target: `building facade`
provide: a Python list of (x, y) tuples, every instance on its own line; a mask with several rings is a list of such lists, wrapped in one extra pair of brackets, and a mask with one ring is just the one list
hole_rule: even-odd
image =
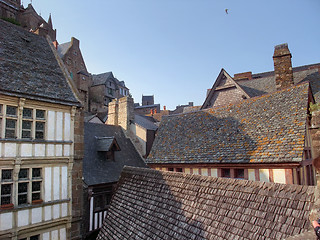
[[(82, 188), (82, 161), (83, 129), (81, 130), (81, 104), (73, 89), (67, 74), (64, 70), (56, 57), (54, 48), (51, 44), (51, 39), (38, 36), (12, 24), (0, 20), (0, 39), (2, 46), (2, 58), (0, 62), (0, 69), (2, 73), (0, 77), (0, 177), (0, 239), (80, 239), (80, 233), (79, 219), (82, 213), (76, 209), (77, 203), (82, 204), (82, 192), (73, 191), (80, 182)], [(11, 54), (13, 48), (16, 54)]]
[(312, 136), (316, 136), (312, 131), (310, 105), (319, 102), (320, 89), (319, 85), (320, 77), (318, 64), (293, 68), (291, 64), (291, 55), (286, 43), (275, 47), (274, 57), (275, 72), (270, 72), (252, 75), (251, 73), (237, 74), (233, 79), (223, 68), (199, 111), (170, 116), (163, 120), (147, 162), (149, 166), (157, 169), (190, 173), (209, 176), (239, 178), (260, 181), (281, 183), (315, 185), (315, 174), (311, 159), (315, 157), (317, 153)]

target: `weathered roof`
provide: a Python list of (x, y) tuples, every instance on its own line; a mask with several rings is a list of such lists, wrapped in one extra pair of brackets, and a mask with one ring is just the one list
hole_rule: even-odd
[(92, 75), (93, 81), (92, 86), (102, 85), (106, 84), (106, 82), (110, 77), (113, 81), (114, 80), (114, 76), (113, 76), (112, 72), (105, 72), (107, 73), (98, 74), (94, 74)]
[(160, 107), (160, 104), (152, 104), (154, 105), (150, 105), (136, 106), (135, 109), (152, 108), (159, 107)]
[(114, 149), (114, 151), (119, 151), (121, 150), (119, 146), (115, 137), (113, 136), (109, 137), (96, 137), (97, 152), (98, 151), (104, 151), (102, 152), (110, 151)]
[(59, 44), (57, 50), (58, 53), (61, 58), (65, 55), (71, 46), (71, 40), (70, 42), (62, 43), (64, 44)]
[(0, 20), (0, 73), (0, 93), (3, 94), (28, 98), (38, 100), (58, 103), (70, 105), (80, 105), (69, 85), (65, 76), (46, 38), (36, 35), (10, 23)]
[(226, 239), (284, 239), (291, 235), (296, 235), (309, 230), (310, 224), (308, 216), (314, 203), (314, 187), (307, 186), (271, 183), (234, 179), (218, 178), (172, 172), (164, 172), (148, 169), (125, 167), (121, 175), (118, 188), (111, 202), (109, 210), (97, 239), (198, 239), (213, 239), (217, 240)]
[(152, 130), (154, 131), (158, 129), (158, 126), (154, 124), (156, 123), (151, 121), (150, 121), (148, 117), (143, 116), (136, 114), (135, 115), (135, 123), (144, 128), (148, 130)]
[[(85, 138), (84, 140), (85, 150), (83, 162), (83, 172), (84, 180), (87, 185), (92, 185), (104, 183), (109, 183), (118, 181), (121, 172), (124, 165), (134, 166), (139, 167), (146, 167), (145, 163), (136, 150), (130, 140), (126, 138), (120, 126), (115, 126), (102, 124), (88, 123), (84, 123), (84, 134)], [(97, 138), (101, 138), (104, 137), (114, 137), (116, 140), (121, 150), (114, 152), (115, 161), (105, 160), (104, 155), (98, 152), (98, 145)]]
[(151, 151), (146, 163), (268, 163), (299, 162), (302, 160), (306, 126), (306, 122), (308, 102), (308, 95), (309, 83), (303, 83), (292, 87), (269, 94), (258, 97), (247, 99), (227, 106), (212, 108), (195, 112), (170, 116), (163, 118)]
[[(254, 79), (246, 80), (240, 80), (236, 81), (242, 88), (250, 97), (260, 96), (264, 94), (269, 93), (276, 91), (275, 76), (273, 71), (269, 72), (257, 74), (253, 74), (252, 77)], [(310, 82), (311, 88), (315, 98), (316, 102), (320, 102), (320, 75), (319, 71), (320, 67), (320, 64), (312, 64), (314, 65), (309, 65), (298, 67), (293, 68), (293, 79), (295, 84), (308, 81)], [(317, 65), (319, 68), (318, 70)]]

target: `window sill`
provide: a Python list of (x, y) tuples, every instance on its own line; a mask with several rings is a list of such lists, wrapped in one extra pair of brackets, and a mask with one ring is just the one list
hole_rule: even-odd
[(14, 205), (12, 203), (10, 204), (5, 204), (0, 206), (0, 209), (3, 210), (9, 209), (13, 209)]
[(33, 200), (32, 202), (32, 205), (35, 205), (40, 204), (44, 201), (41, 199), (37, 200)]

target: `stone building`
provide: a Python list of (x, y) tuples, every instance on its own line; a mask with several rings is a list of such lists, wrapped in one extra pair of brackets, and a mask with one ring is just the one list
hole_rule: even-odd
[(69, 72), (71, 78), (74, 81), (79, 93), (80, 99), (84, 107), (84, 111), (89, 111), (89, 88), (92, 84), (92, 80), (91, 76), (87, 70), (80, 48), (79, 44), (79, 40), (73, 37), (72, 37), (70, 42), (65, 43), (57, 45), (57, 50), (60, 56)]
[(125, 85), (124, 81), (120, 81), (116, 78), (114, 76), (112, 72), (108, 72), (100, 74), (93, 74), (92, 76), (93, 80), (92, 84), (90, 88), (90, 112), (96, 113), (97, 112), (103, 112), (107, 111), (108, 105), (113, 99), (119, 98), (130, 95), (129, 90)]
[(315, 155), (316, 148), (312, 141), (310, 105), (320, 100), (320, 83), (319, 64), (291, 68), (291, 55), (286, 44), (275, 47), (274, 56), (275, 72), (270, 72), (251, 75), (247, 73), (237, 75), (233, 79), (223, 68), (219, 75), (204, 103), (201, 110), (183, 114), (173, 115), (163, 119), (147, 162), (152, 168), (221, 177), (239, 178), (269, 182), (315, 185), (315, 179), (314, 170), (311, 164), (311, 160)]
[(7, 19), (13, 19), (25, 29), (33, 32), (39, 35), (44, 36), (49, 36), (53, 42), (56, 40), (56, 31), (53, 27), (52, 22), (51, 15), (50, 15), (47, 23), (35, 10), (32, 5), (33, 4), (28, 4), (28, 8), (24, 8), (22, 4), (21, 5), (21, 0), (0, 0), (0, 17)]
[(136, 114), (143, 115), (151, 115), (151, 116), (155, 114), (160, 113), (160, 104), (155, 104), (154, 101), (154, 96), (152, 95), (142, 95), (142, 104), (140, 107), (139, 103), (135, 104), (134, 111)]
[(1, 45), (0, 74), (0, 166), (0, 194), (0, 239), (80, 239), (81, 235), (82, 199), (83, 118), (80, 101), (75, 93), (75, 89), (62, 62), (57, 55), (49, 37), (38, 36), (10, 23), (0, 20), (0, 39)]

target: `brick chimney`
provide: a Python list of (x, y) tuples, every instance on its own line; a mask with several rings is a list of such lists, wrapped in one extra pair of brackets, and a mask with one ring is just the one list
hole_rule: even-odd
[(294, 85), (291, 58), (292, 56), (288, 48), (288, 44), (287, 43), (275, 46), (273, 58), (274, 63), (276, 86), (277, 89), (280, 89)]

